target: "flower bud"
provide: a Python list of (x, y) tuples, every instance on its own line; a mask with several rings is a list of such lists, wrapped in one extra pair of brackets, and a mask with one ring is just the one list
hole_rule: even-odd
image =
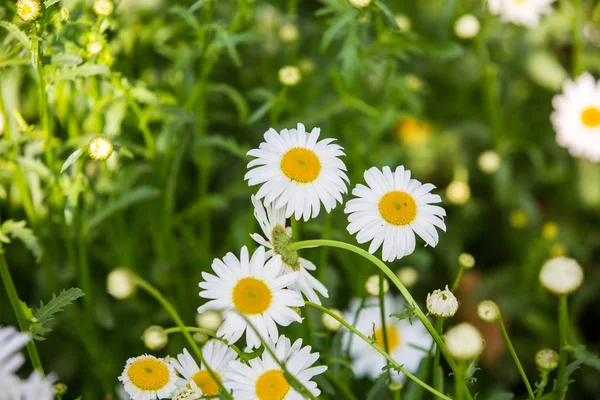
[[(380, 275), (372, 275), (366, 280), (365, 286), (367, 293), (372, 296), (378, 296), (380, 293)], [(387, 280), (388, 279), (384, 279), (383, 284), (383, 294), (387, 293), (389, 289), (389, 284)]]
[(452, 292), (446, 286), (445, 290), (438, 289), (428, 294), (426, 301), (427, 308), (430, 314), (440, 318), (446, 318), (454, 316), (458, 309), (458, 301)]
[(364, 8), (370, 5), (372, 1), (373, 0), (349, 0), (349, 2), (353, 7), (358, 8)]
[(510, 217), (510, 221), (511, 225), (515, 228), (523, 228), (527, 225), (528, 221), (528, 220), (527, 216), (523, 210), (515, 210), (511, 212)]
[(147, 328), (144, 332), (142, 338), (144, 344), (149, 350), (154, 351), (158, 351), (163, 349), (167, 345), (168, 341), (168, 336), (164, 329), (160, 326), (155, 325)]
[(557, 295), (567, 295), (576, 291), (581, 285), (584, 279), (584, 273), (582, 267), (573, 259), (560, 256), (548, 260), (542, 267), (539, 277), (541, 284), (549, 291)]
[(405, 15), (401, 14), (399, 14), (394, 17), (394, 19), (399, 30), (404, 33), (404, 32), (408, 32), (411, 28), (412, 24), (410, 18)]
[(62, 21), (66, 21), (70, 19), (71, 17), (71, 13), (69, 9), (65, 7), (62, 7), (59, 11), (59, 16)]
[(475, 260), (473, 256), (469, 253), (462, 253), (461, 255), (460, 253), (458, 260), (461, 267), (465, 269), (470, 269), (474, 267), (475, 265)]
[(391, 392), (397, 392), (401, 390), (405, 386), (400, 382), (393, 382), (389, 384), (388, 389)]
[(193, 340), (198, 343), (202, 344), (208, 341), (209, 340), (209, 336), (206, 334), (201, 332), (197, 332), (192, 335)]
[(464, 205), (469, 199), (471, 194), (469, 184), (463, 181), (453, 180), (448, 186), (446, 190), (446, 196), (450, 202), (456, 205)]
[(535, 356), (535, 360), (536, 364), (540, 370), (546, 371), (548, 372), (553, 370), (557, 368), (559, 364), (560, 357), (558, 353), (551, 349), (542, 349), (537, 352)]
[[(342, 325), (339, 321), (335, 319), (327, 313), (323, 313), (322, 316), (322, 321), (323, 325), (327, 330), (332, 331), (336, 331), (340, 329)], [(340, 310), (336, 309), (330, 309), (331, 312), (337, 316), (341, 318), (343, 317), (342, 313)]]
[(500, 167), (501, 163), (501, 159), (498, 153), (494, 151), (488, 150), (490, 151), (485, 151), (479, 155), (478, 160), (478, 165), (481, 171), (487, 174), (492, 174), (498, 171)]
[(557, 224), (553, 222), (548, 222), (543, 225), (542, 230), (542, 234), (543, 238), (547, 240), (551, 240), (555, 239), (558, 235), (559, 229)]
[(295, 24), (289, 23), (285, 23), (280, 27), (279, 32), (279, 37), (282, 42), (289, 44), (296, 42), (299, 38), (299, 31)]
[(96, 15), (103, 17), (107, 17), (111, 15), (114, 10), (114, 5), (112, 1), (113, 0), (95, 0), (93, 4), (93, 10)]
[(30, 22), (36, 20), (40, 16), (41, 10), (41, 4), (39, 0), (18, 0), (16, 4), (16, 8), (17, 14), (22, 21), (26, 22)]
[(458, 360), (467, 361), (474, 359), (480, 355), (483, 350), (483, 339), (479, 331), (471, 324), (464, 322), (455, 326), (448, 330), (444, 337), (444, 340), (451, 356)]
[(294, 86), (298, 84), (301, 80), (301, 72), (299, 68), (295, 66), (285, 66), (279, 70), (278, 74), (279, 80), (283, 85), (288, 86)]
[(415, 268), (409, 267), (404, 267), (398, 270), (397, 275), (402, 284), (408, 288), (414, 286), (417, 282), (419, 278), (418, 272)]
[(90, 141), (88, 147), (88, 153), (91, 158), (97, 161), (104, 161), (109, 158), (113, 151), (113, 146), (111, 141), (107, 138), (103, 136), (97, 136)]
[(57, 396), (63, 396), (67, 393), (68, 389), (67, 385), (63, 383), (60, 382), (53, 385), (54, 393)]
[(216, 332), (223, 322), (223, 318), (221, 313), (213, 310), (209, 310), (202, 313), (196, 314), (196, 322), (199, 327), (212, 331)]
[(480, 23), (477, 18), (469, 14), (467, 14), (460, 17), (456, 22), (454, 26), (454, 29), (456, 36), (462, 39), (471, 39), (475, 37), (479, 33), (480, 29)]
[(111, 295), (117, 299), (122, 300), (127, 298), (132, 295), (135, 291), (136, 287), (135, 283), (130, 273), (127, 269), (123, 268), (117, 268), (112, 271), (108, 274), (107, 281), (107, 292)]
[(488, 322), (494, 322), (499, 320), (500, 316), (500, 312), (499, 308), (496, 303), (490, 300), (485, 300), (480, 303), (479, 304), (477, 309), (478, 315), (483, 321)]

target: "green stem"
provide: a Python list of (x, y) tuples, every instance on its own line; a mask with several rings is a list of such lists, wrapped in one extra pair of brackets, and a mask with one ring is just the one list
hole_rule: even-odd
[[(356, 246), (347, 243), (331, 240), (308, 240), (290, 244), (288, 250), (297, 250), (302, 248), (311, 247), (327, 246), (339, 248), (350, 251), (361, 256), (370, 261), (382, 271), (399, 290), (404, 298), (414, 310), (416, 315), (421, 321), (439, 347), (447, 362), (454, 373), (456, 373), (457, 365), (447, 349), (442, 339), (405, 286), (400, 281), (387, 265), (376, 257), (364, 250)], [(472, 398), (467, 388), (466, 394), (468, 398)]]
[(582, 55), (583, 53), (583, 21), (584, 11), (582, 5), (582, 0), (573, 0), (574, 11), (572, 39), (572, 73), (574, 78), (578, 76), (585, 71), (584, 70)]
[[(385, 277), (382, 271), (379, 274), (379, 295), (378, 293), (379, 300), (381, 320), (381, 326), (384, 349), (386, 353), (389, 353), (389, 349), (387, 332), (387, 328), (385, 306), (385, 296), (384, 289)], [(391, 382), (392, 375), (389, 370), (389, 377)]]
[(379, 353), (386, 358), (387, 361), (398, 371), (402, 373), (422, 387), (439, 398), (447, 400), (451, 400), (451, 399), (428, 385), (417, 377), (406, 370), (399, 364), (384, 350), (365, 335), (352, 326), (340, 317), (324, 307), (311, 302), (305, 302), (306, 305), (317, 309), (327, 314), (339, 322), (357, 336), (369, 344)]
[(457, 370), (455, 373), (455, 396), (457, 400), (463, 400), (464, 398), (463, 386), (462, 383), (464, 383), (464, 368), (462, 362), (459, 362)]
[(153, 297), (168, 313), (176, 324), (181, 330), (181, 332), (188, 343), (191, 347), (194, 353), (201, 363), (206, 369), (211, 378), (217, 383), (221, 394), (225, 396), (228, 400), (233, 400), (233, 398), (224, 386), (218, 376), (210, 366), (206, 362), (199, 347), (193, 339), (183, 321), (175, 309), (167, 299), (155, 288), (148, 282), (130, 271), (135, 283)]
[[(319, 267), (317, 273), (317, 279), (321, 282), (325, 282), (328, 255), (329, 247), (323, 246), (321, 250), (320, 257)], [(331, 236), (333, 221), (332, 213), (326, 214), (325, 224), (323, 228), (322, 237), (324, 239), (329, 239)]]
[(491, 63), (485, 39), (485, 35), (482, 33), (476, 38), (477, 51), (483, 70), (483, 91), (484, 99), (491, 128), (491, 134), (493, 142), (498, 146), (502, 133), (502, 114), (499, 100), (497, 76), (498, 70), (496, 66)]
[(502, 318), (498, 318), (498, 322), (501, 331), (510, 353), (514, 361), (525, 384), (530, 398), (534, 400), (535, 396), (531, 386), (514, 348), (506, 330), (503, 322)]
[[(440, 362), (441, 354), (439, 346), (435, 346), (435, 352), (433, 366), (433, 387), (438, 390), (441, 390), (442, 386), (442, 379)], [(442, 335), (443, 329), (444, 319), (438, 318), (435, 324), (435, 328), (439, 335)]]
[(566, 349), (568, 345), (568, 309), (567, 296), (562, 294), (559, 298), (558, 314), (559, 324), (559, 340), (560, 356), (557, 377), (557, 385), (556, 390), (561, 400), (565, 398), (566, 394), (566, 374), (567, 356), (568, 354)]
[(327, 371), (326, 370), (325, 375), (329, 381), (333, 383), (345, 396), (347, 398), (350, 400), (358, 400), (351, 391), (348, 386), (348, 385), (342, 383), (337, 380), (335, 376)]
[(536, 396), (535, 399), (537, 400), (541, 399), (542, 395), (543, 395), (545, 387), (547, 386), (549, 376), (549, 372), (547, 371), (542, 371), (541, 374), (541, 381), (538, 385), (538, 388), (536, 392)]
[(459, 270), (452, 285), (451, 290), (453, 293), (458, 288), (460, 281), (464, 271), (464, 266), (460, 265), (459, 268)]
[[(244, 359), (247, 354), (241, 351), (237, 346), (230, 343), (224, 339), (217, 336), (215, 332), (208, 329), (197, 327), (192, 327), (186, 326), (184, 329), (189, 332), (203, 333), (208, 336), (225, 344), (231, 348), (237, 353), (240, 358)], [(180, 327), (171, 327), (173, 328), (168, 328), (164, 330), (165, 334), (178, 333), (182, 333), (183, 329)]]
[(37, 29), (34, 23), (33, 28), (34, 37), (33, 40), (38, 41), (35, 47), (36, 55), (36, 70), (39, 82), (39, 96), (40, 118), (42, 123), (42, 127), (46, 135), (46, 139), (44, 145), (44, 150), (47, 166), (53, 171), (54, 155), (52, 149), (52, 142), (53, 138), (50, 123), (48, 104), (48, 97), (46, 89), (46, 82), (44, 73), (41, 47), (39, 42)]

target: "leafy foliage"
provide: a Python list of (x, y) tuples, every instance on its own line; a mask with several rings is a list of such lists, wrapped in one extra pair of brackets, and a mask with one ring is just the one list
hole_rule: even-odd
[(69, 288), (71, 289), (61, 291), (57, 297), (54, 293), (50, 302), (45, 304), (41, 301), (38, 309), (33, 312), (32, 334), (34, 339), (40, 341), (45, 340), (45, 338), (52, 330), (48, 325), (54, 318), (55, 314), (63, 311), (65, 307), (69, 306), (76, 300), (84, 296), (84, 294), (82, 290), (78, 288)]
[(0, 241), (7, 243), (11, 243), (11, 239), (19, 239), (31, 253), (38, 262), (42, 259), (42, 249), (38, 240), (38, 239), (30, 228), (26, 227), (26, 221), (22, 221), (6, 220), (0, 227)]

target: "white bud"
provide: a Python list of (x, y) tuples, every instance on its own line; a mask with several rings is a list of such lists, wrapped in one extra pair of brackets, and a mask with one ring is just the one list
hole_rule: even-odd
[(551, 371), (557, 368), (559, 364), (560, 357), (558, 353), (554, 350), (550, 349), (542, 349), (537, 352), (535, 356), (536, 365), (542, 370), (547, 371)]
[(498, 171), (500, 167), (501, 161), (500, 156), (494, 151), (485, 151), (479, 155), (478, 160), (478, 165), (481, 171), (488, 174), (492, 174)]
[(412, 25), (410, 18), (405, 15), (401, 14), (399, 14), (394, 17), (396, 24), (398, 28), (401, 32), (406, 32), (410, 30)]
[(299, 38), (299, 31), (295, 24), (290, 23), (286, 23), (281, 26), (279, 30), (279, 37), (282, 42), (287, 43), (292, 43), (296, 42)]
[[(367, 293), (372, 296), (378, 296), (380, 293), (380, 279), (379, 275), (372, 275), (366, 280), (365, 286)], [(387, 280), (388, 279), (384, 279), (383, 284), (383, 294), (387, 293), (389, 289), (389, 284)]]
[(403, 285), (409, 288), (413, 286), (418, 282), (419, 276), (418, 272), (415, 268), (409, 267), (404, 267), (398, 270), (397, 275), (399, 279)]
[(454, 204), (458, 205), (462, 205), (466, 203), (469, 199), (471, 194), (469, 185), (463, 181), (453, 180), (448, 186), (446, 190), (446, 195), (449, 201)]
[(499, 320), (500, 316), (500, 312), (499, 308), (496, 303), (490, 300), (485, 300), (480, 303), (479, 304), (477, 309), (478, 315), (483, 321), (488, 322), (494, 322)]
[(202, 313), (196, 314), (196, 322), (199, 327), (212, 331), (216, 332), (223, 322), (223, 318), (221, 313), (213, 310), (209, 310)]
[[(339, 321), (335, 319), (327, 313), (323, 313), (322, 316), (322, 321), (323, 325), (327, 330), (332, 331), (336, 331), (340, 329), (342, 325)], [(343, 316), (341, 311), (337, 309), (330, 309), (331, 312), (342, 319)]]
[(549, 291), (557, 295), (566, 295), (575, 292), (581, 285), (584, 279), (584, 273), (582, 267), (573, 259), (560, 256), (548, 260), (542, 267), (539, 277), (541, 284)]
[(99, 16), (106, 17), (110, 16), (114, 10), (114, 5), (112, 1), (113, 0), (95, 0), (93, 4), (93, 10), (95, 14)]
[(456, 22), (454, 26), (454, 30), (457, 36), (462, 39), (471, 39), (475, 37), (479, 33), (480, 29), (480, 23), (477, 18), (469, 14), (467, 14), (460, 17)]
[(349, 2), (353, 7), (358, 8), (364, 8), (370, 5), (372, 1), (373, 0), (349, 0)]
[(113, 146), (111, 141), (107, 138), (103, 136), (97, 136), (90, 141), (88, 147), (88, 153), (91, 158), (97, 161), (104, 161), (109, 158), (113, 151)]
[(480, 355), (483, 350), (483, 339), (479, 331), (471, 324), (463, 322), (448, 330), (444, 337), (445, 342), (449, 352), (456, 360), (467, 361), (474, 359)]
[(301, 72), (299, 68), (295, 66), (285, 66), (279, 70), (278, 76), (280, 81), (283, 85), (290, 86), (294, 86), (298, 84), (301, 80)]
[(130, 296), (135, 292), (136, 286), (134, 281), (130, 273), (127, 269), (123, 268), (117, 268), (110, 272), (107, 277), (107, 292), (111, 295), (117, 299), (121, 300), (125, 299)]
[(427, 295), (426, 304), (429, 313), (437, 317), (446, 318), (454, 316), (458, 309), (458, 301), (452, 292), (446, 286), (445, 290), (438, 289)]
[(168, 336), (163, 328), (159, 326), (154, 325), (147, 328), (144, 332), (142, 339), (146, 348), (152, 351), (158, 351), (164, 348), (168, 342)]

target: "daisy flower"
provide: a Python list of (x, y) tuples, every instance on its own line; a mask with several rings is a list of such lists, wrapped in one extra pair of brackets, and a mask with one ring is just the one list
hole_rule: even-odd
[(350, 182), (345, 172), (346, 167), (339, 157), (344, 155), (342, 146), (331, 143), (336, 139), (324, 139), (319, 142), (320, 128), (314, 128), (310, 133), (306, 132), (303, 124), (299, 123), (296, 129), (284, 129), (279, 133), (271, 128), (264, 135), (265, 141), (260, 144), (258, 149), (249, 150), (248, 155), (257, 157), (248, 164), (249, 169), (244, 178), (250, 186), (262, 184), (257, 194), (258, 199), (264, 199), (264, 203), (268, 206), (273, 203), (277, 209), (284, 208), (286, 218), (293, 216), (298, 220), (303, 217), (305, 221), (318, 215), (322, 203), (328, 213), (336, 207), (336, 201), (342, 203), (342, 195), (347, 193), (346, 182)]
[(552, 12), (551, 4), (552, 4), (554, 0), (488, 0), (488, 7), (491, 14), (500, 16), (503, 21), (510, 22), (519, 25), (523, 25), (530, 28), (539, 25), (541, 16)]
[(285, 267), (287, 272), (298, 272), (298, 280), (290, 286), (292, 290), (303, 293), (309, 301), (319, 304), (322, 304), (316, 292), (327, 298), (328, 296), (328, 291), (324, 285), (310, 274), (308, 271), (314, 271), (317, 267), (311, 262), (303, 258), (299, 257), (296, 251), (290, 251), (286, 249), (287, 245), (291, 243), (292, 239), (291, 234), (291, 229), (286, 226), (286, 219), (283, 209), (276, 209), (272, 203), (265, 208), (261, 201), (252, 195), (251, 199), (254, 206), (254, 215), (263, 231), (264, 237), (257, 233), (251, 234), (251, 237), (259, 244), (269, 249), (266, 253), (267, 259), (274, 255), (281, 255)]
[[(389, 353), (394, 360), (408, 371), (412, 373), (416, 372), (422, 359), (427, 356), (427, 352), (432, 343), (432, 338), (420, 321), (415, 321), (411, 324), (408, 320), (400, 320), (389, 316), (386, 320), (386, 333)], [(374, 380), (382, 373), (382, 369), (387, 365), (387, 360), (381, 355), (368, 343), (355, 337), (350, 341), (352, 334), (348, 333), (344, 338), (344, 346), (349, 346), (350, 353), (352, 360), (352, 369), (357, 378), (367, 377)], [(358, 314), (355, 323), (354, 320), (361, 302), (356, 299), (352, 301), (349, 310), (344, 313), (344, 319), (350, 323), (359, 331), (367, 336), (374, 336), (377, 344), (385, 350), (378, 298), (369, 298)], [(385, 311), (388, 316), (401, 311), (399, 306), (402, 302), (390, 295), (384, 297)], [(405, 379), (404, 375), (392, 370), (392, 380), (397, 382)]]
[(555, 96), (552, 101), (554, 110), (550, 117), (557, 135), (556, 139), (559, 145), (568, 149), (572, 156), (586, 158), (596, 162), (600, 160), (600, 86), (590, 73), (586, 72), (573, 81), (569, 80), (564, 83), (562, 94)]
[(171, 396), (177, 388), (178, 378), (172, 365), (162, 359), (146, 354), (141, 356), (128, 359), (125, 367), (121, 375), (118, 379), (123, 383), (125, 391), (134, 400), (147, 400), (162, 399)]
[(358, 233), (356, 237), (359, 243), (371, 242), (368, 252), (375, 253), (383, 243), (383, 261), (390, 261), (399, 259), (412, 253), (415, 248), (415, 233), (419, 235), (427, 244), (433, 247), (437, 245), (439, 238), (436, 227), (444, 231), (447, 230), (442, 218), (446, 215), (444, 208), (430, 204), (442, 202), (440, 196), (429, 193), (436, 187), (431, 184), (422, 184), (417, 180), (410, 178), (411, 174), (409, 170), (405, 170), (403, 166), (399, 166), (393, 173), (389, 167), (384, 167), (382, 171), (374, 167), (368, 170), (363, 174), (368, 186), (358, 184), (351, 193), (358, 198), (348, 200), (345, 210), (348, 215), (349, 224), (347, 228), (350, 234)]
[(285, 288), (293, 284), (298, 278), (298, 272), (286, 273), (280, 256), (276, 255), (266, 261), (264, 247), (259, 247), (250, 258), (247, 247), (242, 247), (240, 259), (230, 252), (222, 260), (218, 259), (213, 260), (212, 268), (216, 275), (203, 272), (202, 275), (205, 281), (199, 283), (199, 287), (203, 289), (200, 293), (200, 297), (212, 299), (197, 309), (199, 313), (209, 310), (218, 310), (223, 312), (224, 320), (216, 334), (231, 343), (237, 342), (246, 331), (246, 345), (251, 349), (260, 347), (261, 342), (253, 329), (249, 327), (247, 321), (253, 326), (264, 339), (276, 340), (278, 336), (277, 325), (287, 326), (293, 322), (301, 322), (301, 317), (291, 308), (304, 306), (304, 302), (300, 294)]
[[(200, 368), (186, 348), (182, 353), (177, 356), (177, 360), (173, 359), (170, 362), (179, 374), (185, 378), (190, 383), (193, 381), (203, 394), (209, 396), (217, 396), (219, 392), (218, 384), (209, 374), (204, 365)], [(230, 348), (222, 342), (215, 340), (211, 340), (206, 343), (202, 349), (202, 354), (206, 363), (215, 373), (222, 383), (223, 379), (229, 368), (229, 362), (236, 358), (236, 353)]]
[[(253, 358), (247, 365), (237, 361), (230, 362), (231, 371), (227, 374), (229, 381), (229, 385), (233, 390), (236, 398), (248, 400), (301, 400), (306, 398), (295, 390), (286, 378), (278, 362), (265, 350), (260, 358)], [(270, 345), (278, 360), (284, 365), (286, 370), (300, 382), (314, 397), (321, 395), (316, 383), (310, 380), (315, 376), (327, 371), (327, 366), (318, 366), (310, 367), (319, 359), (319, 353), (311, 353), (311, 346), (302, 347), (302, 339), (298, 339), (292, 345), (290, 340), (282, 335), (275, 345)]]

